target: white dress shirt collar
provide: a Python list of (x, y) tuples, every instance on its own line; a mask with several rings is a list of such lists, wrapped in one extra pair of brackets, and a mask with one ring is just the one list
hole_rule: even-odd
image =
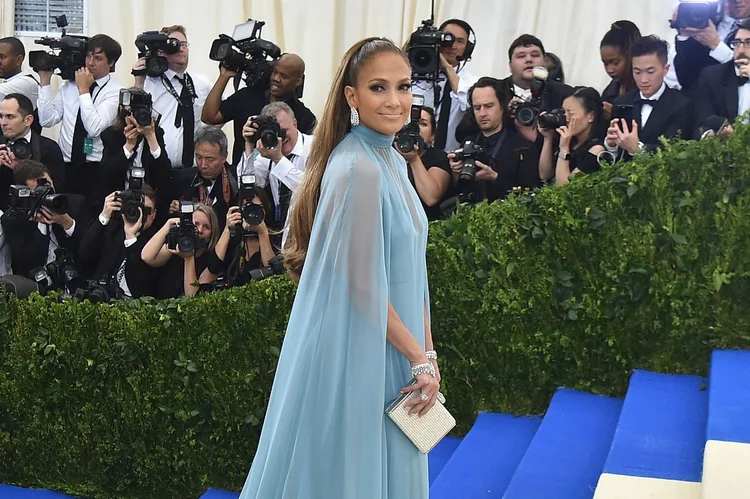
[(648, 100), (654, 100), (658, 101), (659, 100), (666, 90), (666, 85), (663, 81), (662, 84), (660, 88), (655, 94), (650, 97), (646, 97), (642, 92), (639, 92), (640, 96), (641, 99)]

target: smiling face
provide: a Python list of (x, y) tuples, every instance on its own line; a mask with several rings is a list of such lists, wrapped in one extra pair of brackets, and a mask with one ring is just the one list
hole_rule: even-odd
[(345, 86), (345, 93), (348, 104), (358, 110), (360, 118), (360, 123), (373, 130), (384, 135), (393, 135), (401, 129), (408, 120), (412, 102), (411, 81), (411, 70), (405, 58), (401, 53), (389, 52), (374, 54), (363, 66), (358, 73), (356, 86)]

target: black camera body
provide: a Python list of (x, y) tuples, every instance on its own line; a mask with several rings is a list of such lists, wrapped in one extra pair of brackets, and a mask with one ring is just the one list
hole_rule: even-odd
[(401, 152), (408, 153), (412, 151), (418, 145), (420, 151), (424, 151), (426, 146), (420, 134), (420, 129), (419, 124), (424, 103), (424, 97), (418, 94), (414, 94), (410, 115), (410, 122), (405, 125), (395, 136), (396, 145)]
[(684, 28), (704, 29), (709, 25), (709, 21), (713, 21), (716, 26), (721, 22), (722, 14), (722, 2), (714, 0), (710, 1), (691, 0), (680, 2), (678, 6), (676, 19), (670, 22), (670, 27), (678, 30)]
[(410, 36), (407, 54), (412, 70), (412, 81), (429, 81), (434, 82), (440, 80), (440, 74), (441, 66), (439, 54), (440, 48), (450, 46), (455, 42), (455, 37), (452, 33), (441, 31), (434, 27), (434, 21), (431, 19), (422, 21), (422, 25)]
[(55, 260), (47, 264), (43, 269), (51, 280), (53, 289), (64, 289), (72, 293), (79, 287), (80, 275), (75, 263), (72, 253), (66, 248), (60, 247), (55, 250)]
[(67, 213), (69, 206), (69, 201), (67, 196), (63, 194), (56, 194), (52, 186), (50, 186), (45, 178), (39, 178), (37, 187), (32, 189), (24, 185), (11, 185), (9, 189), (10, 197), (10, 209), (16, 213), (28, 218), (39, 212), (43, 206), (55, 213), (62, 214)]
[(192, 218), (194, 210), (194, 206), (192, 202), (180, 202), (180, 221), (178, 225), (172, 225), (166, 237), (167, 247), (172, 250), (177, 249), (182, 252), (189, 253), (198, 250), (202, 245), (197, 228), (193, 222)]
[(180, 51), (180, 41), (157, 31), (147, 31), (137, 36), (135, 44), (139, 51), (138, 58), (146, 58), (146, 68), (143, 70), (133, 70), (131, 73), (135, 76), (141, 76), (145, 75), (153, 77), (161, 77), (168, 69), (168, 62), (165, 56), (159, 55), (159, 51), (169, 54), (174, 54)]
[(62, 33), (59, 38), (51, 37), (44, 37), (33, 41), (37, 44), (49, 47), (52, 51), (39, 50), (29, 52), (29, 65), (35, 72), (44, 71), (59, 71), (59, 75), (65, 80), (74, 81), (76, 71), (85, 66), (86, 57), (88, 50), (88, 37), (77, 35), (67, 35), (65, 29), (68, 25), (65, 14), (55, 18), (57, 27), (62, 28)]
[(473, 141), (467, 140), (461, 148), (454, 151), (456, 161), (462, 161), (462, 166), (458, 180), (459, 190), (464, 191), (463, 187), (475, 182), (477, 170), (476, 162), (477, 160), (488, 165), (492, 163), (492, 159), (488, 157), (483, 147)]
[(543, 98), (549, 73), (545, 67), (540, 66), (533, 68), (533, 75), (534, 79), (531, 86), (531, 98), (517, 107), (515, 116), (519, 123), (524, 126), (530, 126), (534, 124), (543, 109)]
[[(260, 225), (265, 219), (265, 211), (263, 206), (253, 203), (252, 201), (256, 195), (255, 178), (255, 174), (244, 174), (240, 176), (239, 182), (238, 205), (241, 211), (243, 221), (252, 227)], [(251, 231), (245, 231), (241, 225), (235, 225), (230, 228), (230, 235), (233, 237), (255, 237), (258, 235)]]
[(32, 158), (33, 153), (31, 145), (25, 138), (20, 138), (16, 140), (10, 145), (8, 145), (9, 139), (3, 136), (0, 136), (0, 150), (9, 149), (14, 155), (16, 159), (23, 160)]
[(255, 133), (255, 137), (260, 139), (264, 146), (269, 149), (277, 146), (280, 140), (284, 140), (286, 137), (286, 130), (281, 128), (276, 117), (274, 116), (264, 116), (260, 115), (252, 119), (252, 123), (258, 124), (258, 129)]
[(567, 125), (567, 118), (565, 112), (562, 108), (558, 108), (538, 116), (538, 123), (541, 128), (551, 130), (555, 130), (560, 127)]
[(269, 262), (269, 266), (251, 270), (250, 275), (251, 280), (257, 281), (276, 275), (281, 275), (287, 272), (284, 264), (283, 255), (279, 254), (271, 259)]
[(270, 84), (270, 79), (274, 62), (281, 56), (281, 49), (273, 43), (261, 38), (261, 31), (266, 22), (249, 19), (247, 22), (236, 26), (232, 37), (222, 33), (213, 42), (209, 52), (209, 58), (219, 63), (231, 71), (242, 74), (248, 87), (264, 88)]
[[(133, 116), (139, 126), (146, 126), (151, 125), (153, 113), (152, 98), (151, 94), (140, 89), (134, 88), (127, 89), (123, 88), (119, 93), (120, 116), (124, 119), (127, 116)], [(129, 110), (124, 108), (129, 106)]]
[(109, 276), (96, 280), (89, 280), (85, 288), (79, 288), (75, 293), (74, 297), (79, 300), (88, 300), (93, 303), (103, 303), (107, 304), (114, 300), (122, 299), (124, 296), (115, 277), (113, 276)]

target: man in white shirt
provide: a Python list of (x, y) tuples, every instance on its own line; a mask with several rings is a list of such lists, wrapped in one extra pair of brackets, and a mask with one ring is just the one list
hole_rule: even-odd
[(114, 122), (118, 107), (120, 85), (109, 76), (123, 51), (119, 43), (107, 35), (97, 34), (89, 40), (85, 67), (76, 70), (75, 81), (65, 81), (61, 86), (56, 96), (52, 97), (51, 81), (52, 71), (39, 71), (42, 86), (39, 97), (38, 106), (40, 122), (43, 127), (51, 127), (61, 122), (58, 142), (66, 165), (66, 191), (82, 195), (88, 198), (94, 191), (100, 174), (103, 151), (103, 145), (100, 134)]
[(267, 105), (262, 109), (261, 116), (275, 116), (284, 137), (279, 137), (277, 146), (269, 148), (257, 136), (258, 124), (252, 122), (253, 116), (248, 120), (243, 130), (245, 141), (245, 152), (237, 168), (237, 175), (254, 174), (256, 178), (256, 186), (263, 188), (270, 187), (274, 208), (272, 229), (279, 230), (285, 226), (292, 194), (299, 187), (306, 168), (306, 164), (314, 136), (303, 134), (298, 130), (295, 115), (287, 103), (276, 101)]
[(18, 93), (26, 96), (32, 103), (34, 109), (36, 110), (40, 87), (35, 77), (31, 74), (22, 72), (22, 65), (25, 58), (25, 49), (23, 44), (17, 37), (7, 37), (5, 38), (0, 38), (0, 77), (3, 81), (0, 84), (0, 101), (8, 94)]
[[(184, 26), (176, 25), (162, 28), (160, 32), (179, 41), (180, 49), (176, 54), (158, 53), (167, 59), (169, 69), (160, 77), (135, 76), (135, 86), (144, 90), (152, 95), (154, 110), (162, 116), (159, 124), (164, 131), (165, 149), (173, 168), (189, 168), (195, 165), (194, 146), (195, 133), (201, 125), (200, 119), (204, 102), (213, 85), (204, 75), (187, 73), (189, 58), (189, 47)], [(145, 59), (141, 58), (132, 69), (137, 72), (145, 69)]]
[[(469, 24), (459, 19), (451, 19), (443, 22), (439, 29), (454, 35), (456, 41), (450, 46), (440, 48), (441, 74), (445, 77), (437, 82), (416, 82), (413, 89), (414, 93), (423, 95), (425, 99), (425, 106), (435, 108), (435, 98), (437, 93), (438, 103), (435, 110), (437, 118), (437, 129), (434, 147), (449, 152), (458, 148), (459, 144), (455, 136), (456, 129), (469, 108), (468, 103), (468, 91), (479, 78), (472, 76), (466, 68), (466, 64), (470, 59), (475, 47), (475, 41), (469, 39), (475, 35)], [(446, 94), (446, 81), (448, 86)]]

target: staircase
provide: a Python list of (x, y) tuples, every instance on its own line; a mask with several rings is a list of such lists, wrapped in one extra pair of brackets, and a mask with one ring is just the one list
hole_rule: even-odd
[[(465, 438), (446, 437), (430, 454), (430, 499), (750, 499), (750, 351), (714, 351), (708, 380), (701, 377), (634, 371), (624, 400), (584, 393), (562, 388), (555, 393), (544, 417), (514, 417), (502, 414), (481, 413)], [(0, 485), (0, 499), (63, 499), (67, 497), (52, 492), (23, 489)], [(209, 489), (200, 499), (237, 499), (237, 493)]]

